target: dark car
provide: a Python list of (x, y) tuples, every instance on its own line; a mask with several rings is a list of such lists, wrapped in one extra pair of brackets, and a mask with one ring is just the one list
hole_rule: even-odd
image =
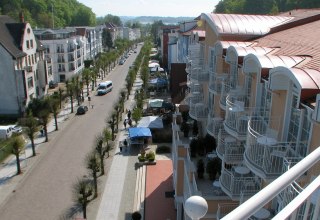
[(88, 107), (86, 106), (79, 106), (77, 109), (77, 115), (81, 115), (86, 113), (88, 111)]

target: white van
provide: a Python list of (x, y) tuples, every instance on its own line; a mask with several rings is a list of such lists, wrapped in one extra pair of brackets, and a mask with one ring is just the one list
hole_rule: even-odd
[(112, 81), (107, 81), (100, 83), (98, 86), (97, 91), (97, 95), (102, 95), (107, 94), (107, 93), (112, 91), (113, 86)]
[(12, 136), (12, 130), (11, 126), (0, 126), (0, 139), (6, 139)]

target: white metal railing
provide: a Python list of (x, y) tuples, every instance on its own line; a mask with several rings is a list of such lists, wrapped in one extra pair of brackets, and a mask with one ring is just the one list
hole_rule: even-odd
[[(275, 198), (282, 191), (287, 187), (298, 179), (302, 175), (319, 162), (320, 158), (320, 146), (312, 152), (285, 173), (280, 176), (259, 192), (253, 196), (222, 219), (224, 220), (247, 219)], [(311, 205), (312, 201), (312, 195), (318, 192), (320, 185), (320, 176), (319, 176), (314, 180), (289, 204), (282, 210), (273, 218), (274, 220), (293, 219), (297, 219), (297, 214), (300, 208), (303, 208), (304, 212), (304, 219), (313, 219), (315, 220), (319, 218), (319, 213), (320, 197), (318, 196), (313, 206)]]
[(232, 81), (228, 78), (227, 78), (223, 80), (222, 84), (220, 100), (220, 105), (224, 110), (226, 107), (226, 99), (228, 94), (231, 90), (236, 88), (236, 83)]
[(219, 117), (209, 117), (208, 121), (207, 130), (209, 134), (216, 138), (218, 137), (219, 131), (219, 130), (223, 128), (223, 119)]
[(225, 168), (222, 168), (222, 170), (220, 178), (220, 183), (223, 190), (223, 191), (233, 199), (237, 199), (240, 200), (240, 195), (242, 191), (245, 192), (245, 190), (254, 190), (259, 191), (261, 188), (261, 182), (256, 182), (256, 178), (254, 175), (250, 174), (244, 176), (236, 173), (233, 168), (229, 170)]
[(197, 120), (204, 119), (206, 119), (208, 115), (208, 107), (203, 103), (197, 103), (193, 105), (189, 105), (189, 115), (193, 118)]
[(218, 74), (214, 72), (210, 72), (209, 88), (212, 92), (216, 94), (220, 94), (222, 90), (222, 83), (228, 78), (228, 74)]
[(192, 80), (198, 81), (201, 82), (205, 81), (208, 82), (209, 78), (209, 74), (207, 70), (200, 68), (193, 68), (189, 74), (189, 78)]

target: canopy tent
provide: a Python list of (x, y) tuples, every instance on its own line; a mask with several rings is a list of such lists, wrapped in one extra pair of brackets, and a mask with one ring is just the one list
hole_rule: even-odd
[(132, 127), (134, 128), (129, 128), (129, 138), (132, 139), (139, 138), (152, 137), (152, 135), (150, 129), (146, 127)]
[(152, 63), (148, 64), (148, 66), (149, 68), (160, 67), (159, 63)]
[(168, 84), (168, 83), (167, 79), (159, 78), (155, 78), (150, 80), (149, 81), (149, 86), (160, 87), (167, 86)]
[(160, 128), (159, 129), (163, 128), (163, 122), (161, 117), (155, 116), (145, 116), (147, 117), (142, 117), (140, 121), (138, 123), (137, 127), (156, 128)]
[(167, 102), (162, 99), (150, 99), (148, 102), (148, 108), (163, 108), (171, 110), (174, 110), (174, 105), (171, 103)]
[(164, 72), (164, 69), (160, 67), (151, 67), (150, 70), (150, 72)]

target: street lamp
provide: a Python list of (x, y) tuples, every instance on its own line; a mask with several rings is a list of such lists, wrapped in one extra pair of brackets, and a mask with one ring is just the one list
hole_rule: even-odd
[(203, 217), (207, 213), (208, 207), (208, 205), (205, 199), (199, 196), (192, 196), (188, 198), (185, 203), (185, 211), (188, 216), (193, 220), (198, 220)]

